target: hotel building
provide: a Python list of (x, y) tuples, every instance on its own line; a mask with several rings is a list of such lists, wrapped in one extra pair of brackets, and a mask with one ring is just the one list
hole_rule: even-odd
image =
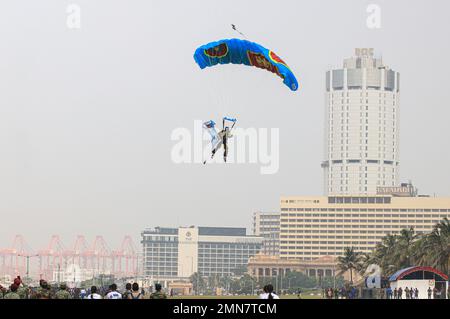
[(247, 236), (245, 228), (207, 227), (191, 227), (169, 228), (157, 227), (153, 229), (147, 229), (142, 232), (143, 258), (144, 276), (153, 278), (157, 280), (186, 279), (196, 272), (203, 276), (232, 276), (245, 272), (249, 258), (259, 253), (262, 247), (263, 237)]
[[(342, 256), (345, 248), (352, 247), (359, 252), (370, 253), (387, 234), (398, 234), (403, 229), (413, 228), (418, 233), (429, 233), (435, 224), (450, 216), (450, 198), (437, 198), (417, 195), (417, 190), (410, 184), (399, 184), (399, 111), (400, 75), (374, 56), (373, 49), (356, 49), (354, 56), (344, 61), (342, 68), (331, 70), (326, 73), (325, 156), (322, 166), (324, 170), (324, 196), (283, 196), (280, 201), (279, 238), (279, 257), (258, 255), (250, 260), (249, 273), (256, 276), (269, 276), (294, 270), (317, 276), (334, 274), (337, 256)], [(258, 224), (254, 216), (254, 225)]]
[[(353, 247), (359, 252), (370, 253), (381, 239), (388, 234), (398, 234), (402, 229), (413, 228), (418, 233), (430, 232), (435, 224), (439, 222), (445, 217), (450, 218), (450, 198), (417, 197), (401, 197), (396, 194), (387, 195), (389, 188), (379, 188), (379, 192), (384, 194), (371, 196), (359, 195), (350, 196), (286, 197), (281, 197), (280, 240), (280, 258), (287, 259), (313, 260), (321, 256), (340, 256), (346, 247)], [(400, 192), (404, 194), (407, 189), (412, 190), (409, 186), (393, 188), (392, 191), (404, 190)]]
[(374, 57), (373, 49), (356, 49), (354, 56), (344, 60), (342, 68), (330, 70), (326, 74), (325, 140), (325, 157), (322, 163), (322, 167), (324, 171), (324, 195), (340, 195), (359, 194), (374, 195), (378, 186), (399, 186), (399, 112), (400, 74), (386, 66), (381, 59)]

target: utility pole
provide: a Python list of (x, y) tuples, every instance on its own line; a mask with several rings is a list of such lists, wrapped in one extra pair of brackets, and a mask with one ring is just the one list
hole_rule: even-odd
[(18, 254), (18, 256), (25, 257), (27, 261), (26, 272), (26, 276), (28, 280), (30, 278), (29, 275), (30, 262), (30, 258), (36, 257), (40, 257), (39, 256), (38, 254), (34, 255), (26, 255)]
[(336, 289), (336, 267), (337, 266), (333, 265), (333, 275), (334, 285), (334, 289)]
[(251, 290), (251, 294), (254, 295), (254, 282), (252, 277), (251, 282), (251, 288), (252, 286)]
[(280, 274), (280, 292), (279, 292), (280, 294), (283, 289), (283, 274), (281, 269), (278, 270), (278, 271)]
[(276, 293), (279, 293), (278, 288), (278, 272), (275, 278), (276, 280)]
[(200, 294), (199, 291), (200, 291), (199, 284), (200, 276), (198, 272), (197, 275), (197, 294), (199, 295)]
[(319, 277), (319, 282), (320, 288), (323, 288), (322, 285), (323, 287), (322, 282), (322, 278), (323, 276), (320, 272)]

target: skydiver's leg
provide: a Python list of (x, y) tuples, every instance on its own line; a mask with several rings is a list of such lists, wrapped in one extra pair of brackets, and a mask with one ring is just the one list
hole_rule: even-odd
[(226, 162), (227, 159), (228, 147), (227, 143), (224, 143), (224, 156), (223, 154), (224, 158), (224, 162)]
[(220, 141), (216, 147), (212, 150), (212, 154), (211, 159), (214, 157), (215, 153), (219, 150), (222, 145), (222, 141)]

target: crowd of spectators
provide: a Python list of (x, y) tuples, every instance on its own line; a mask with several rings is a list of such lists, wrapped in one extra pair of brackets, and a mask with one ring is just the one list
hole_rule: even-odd
[(0, 299), (166, 299), (167, 295), (162, 290), (162, 286), (159, 284), (155, 284), (153, 292), (146, 292), (145, 289), (139, 287), (139, 283), (127, 283), (121, 293), (115, 283), (108, 286), (98, 287), (94, 285), (88, 289), (76, 288), (68, 288), (66, 284), (62, 283), (58, 286), (50, 286), (46, 280), (40, 280), (39, 287), (26, 286), (22, 281), (19, 275), (8, 288), (0, 286)]

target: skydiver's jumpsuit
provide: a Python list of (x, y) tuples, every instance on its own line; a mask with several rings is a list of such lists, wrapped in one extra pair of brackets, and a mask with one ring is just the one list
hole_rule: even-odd
[(228, 139), (232, 137), (231, 131), (229, 130), (224, 129), (218, 133), (218, 136), (220, 140), (215, 148), (213, 149), (211, 158), (213, 158), (215, 154), (220, 148), (222, 145), (223, 143), (224, 148), (224, 152), (223, 157), (224, 155), (224, 161), (226, 162), (227, 155), (228, 151), (228, 145), (227, 143)]

